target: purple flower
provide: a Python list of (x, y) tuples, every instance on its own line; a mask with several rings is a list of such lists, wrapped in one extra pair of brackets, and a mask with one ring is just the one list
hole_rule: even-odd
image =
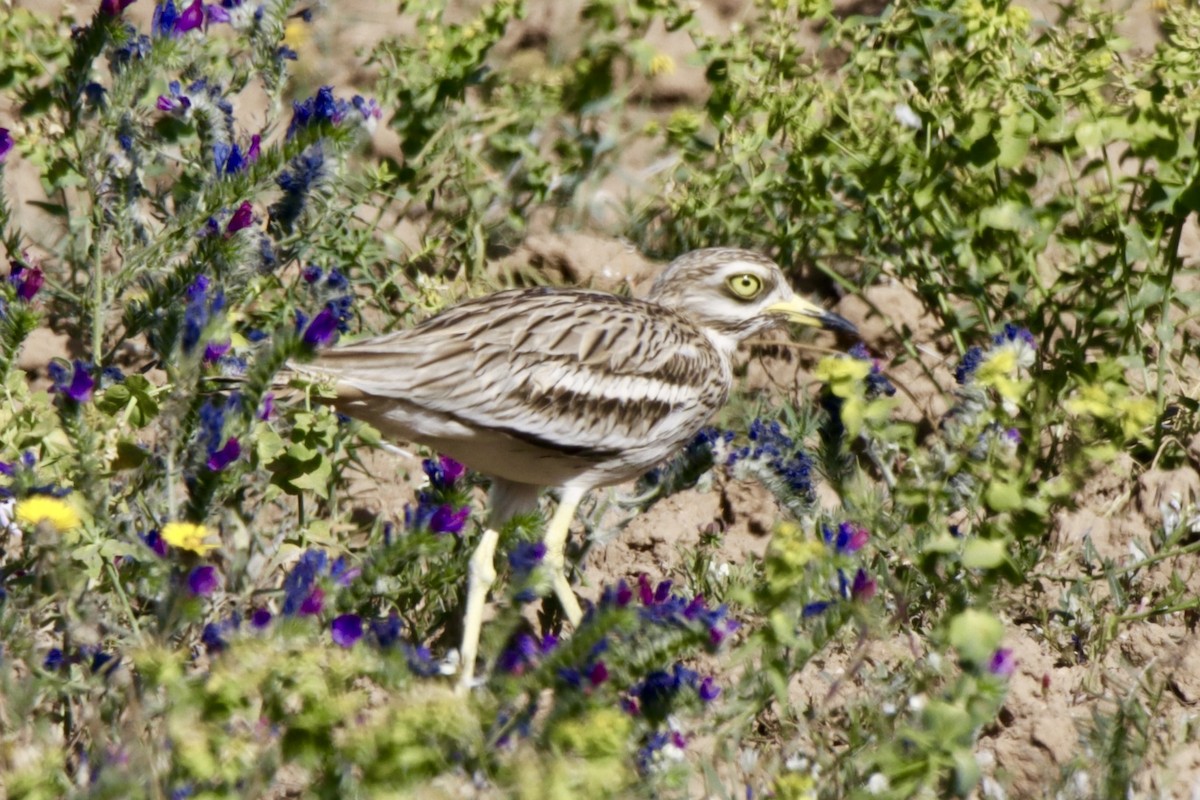
[(355, 614), (344, 614), (332, 620), (331, 633), (333, 641), (340, 646), (348, 648), (354, 645), (363, 635), (363, 626), (361, 618)]
[(193, 595), (203, 597), (208, 596), (219, 587), (219, 576), (214, 566), (202, 565), (193, 569), (188, 577), (188, 588)]
[(306, 328), (302, 338), (303, 343), (309, 347), (315, 349), (329, 345), (337, 338), (338, 330), (338, 316), (335, 310), (327, 304), (312, 320)]
[(195, 0), (192, 4), (185, 9), (179, 17), (175, 25), (174, 34), (179, 35), (200, 27), (203, 23), (204, 19), (204, 14), (203, 5), (201, 0)]
[(259, 410), (257, 416), (260, 421), (266, 421), (270, 419), (274, 410), (274, 402), (275, 398), (273, 392), (268, 392), (263, 397), (261, 405)]
[(1011, 676), (1015, 670), (1017, 663), (1012, 649), (1008, 648), (999, 648), (994, 653), (989, 660), (988, 669), (990, 673), (999, 677), (1007, 678)]
[(710, 676), (704, 678), (697, 687), (697, 693), (699, 697), (703, 702), (708, 703), (716, 699), (721, 694), (721, 689), (717, 686), (714, 677)]
[(461, 533), (470, 514), (470, 507), (466, 506), (456, 509), (447, 504), (438, 507), (431, 516), (429, 522), (429, 527), (432, 532), (457, 534)]
[(87, 403), (91, 398), (95, 383), (90, 373), (90, 367), (80, 360), (74, 360), (71, 373), (60, 361), (52, 361), (48, 367), (48, 372), (53, 382), (52, 391), (61, 393), (71, 401), (78, 404)]
[(207, 462), (207, 467), (214, 472), (222, 471), (239, 458), (241, 452), (240, 443), (236, 437), (230, 437), (222, 447), (210, 453)]
[(452, 458), (445, 456), (439, 456), (438, 460), (426, 459), (422, 462), (422, 467), (434, 489), (445, 491), (455, 488), (456, 483), (465, 473), (466, 469), (464, 465)]
[(8, 128), (0, 127), (0, 164), (3, 164), (9, 153), (14, 148), (14, 141)]
[(504, 672), (518, 676), (557, 646), (557, 638), (552, 635), (548, 635), (539, 641), (532, 635), (523, 631), (516, 634), (498, 657), (496, 664), (497, 668)]
[[(311, 264), (302, 270), (301, 277), (304, 282), (311, 285), (317, 283), (323, 278), (324, 272), (320, 267), (314, 264)], [(425, 463), (430, 463), (427, 459)]]
[(253, 223), (253, 210), (250, 201), (244, 201), (240, 205), (231, 218), (226, 227), (226, 236), (230, 236), (239, 231), (252, 225)]
[(874, 579), (868, 576), (865, 570), (860, 567), (855, 574), (850, 590), (852, 599), (865, 601), (871, 599), (875, 594), (877, 589), (877, 585)]
[(119, 16), (123, 10), (137, 0), (102, 0), (99, 7), (101, 14), (113, 17)]
[(261, 148), (261, 136), (254, 133), (251, 137), (251, 143), (245, 155), (245, 160), (247, 164), (255, 163), (260, 156)]
[(599, 604), (600, 608), (609, 607), (624, 608), (630, 603), (633, 597), (633, 591), (625, 580), (621, 579), (615, 586), (606, 586), (603, 592)]
[(171, 81), (168, 85), (169, 95), (159, 95), (156, 102), (156, 108), (161, 111), (183, 115), (192, 105), (190, 98), (183, 93), (180, 81)]
[(265, 629), (272, 619), (272, 614), (267, 608), (257, 608), (252, 613), (250, 619), (251, 626), (258, 630)]
[(231, 349), (231, 340), (223, 341), (211, 341), (206, 344), (203, 356), (204, 362), (210, 364), (216, 362)]

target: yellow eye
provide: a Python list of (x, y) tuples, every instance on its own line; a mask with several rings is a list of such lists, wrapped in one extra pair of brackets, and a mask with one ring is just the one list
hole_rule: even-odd
[(739, 298), (749, 300), (754, 298), (761, 293), (763, 286), (761, 279), (755, 275), (747, 273), (742, 273), (730, 277), (726, 283), (735, 296)]

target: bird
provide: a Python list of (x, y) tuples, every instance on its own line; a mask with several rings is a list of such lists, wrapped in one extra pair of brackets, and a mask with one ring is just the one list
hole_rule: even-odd
[(552, 588), (571, 626), (578, 626), (584, 613), (566, 575), (565, 548), (576, 509), (589, 490), (633, 480), (668, 459), (695, 436), (726, 403), (733, 383), (732, 359), (739, 342), (787, 322), (857, 333), (851, 322), (794, 293), (776, 262), (751, 250), (723, 247), (689, 251), (670, 262), (641, 299), (582, 288), (541, 287), (506, 290), (467, 300), (404, 330), (329, 347), (307, 362), (288, 364), (293, 374), (332, 387), (335, 410), (373, 425), (387, 439), (420, 444), (457, 460), (491, 479), (488, 521), (469, 562), (458, 689), (463, 693), (472, 687), (487, 594), (497, 577), (494, 562), (501, 527), (512, 517), (537, 510), (543, 488), (558, 488), (559, 502), (546, 527), (544, 564), (552, 579)]

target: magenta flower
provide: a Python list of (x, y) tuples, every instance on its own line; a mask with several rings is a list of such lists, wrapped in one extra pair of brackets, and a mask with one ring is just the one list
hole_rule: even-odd
[(101, 14), (113, 17), (119, 16), (125, 8), (132, 4), (136, 0), (102, 0), (99, 7)]
[(851, 595), (852, 599), (866, 601), (871, 599), (875, 594), (877, 590), (877, 585), (874, 579), (870, 578), (866, 572), (861, 568), (857, 570), (851, 585)]
[(0, 164), (3, 164), (7, 156), (14, 146), (14, 141), (8, 128), (0, 127)]
[(214, 566), (205, 565), (194, 568), (188, 576), (188, 588), (193, 595), (203, 597), (208, 596), (219, 587), (219, 576)]
[(361, 618), (354, 614), (344, 614), (334, 619), (331, 626), (331, 634), (334, 642), (340, 646), (348, 648), (354, 645), (363, 635), (363, 626)]
[(323, 607), (323, 602), (325, 593), (323, 589), (319, 587), (314, 587), (310, 593), (304, 599), (300, 605), (299, 610), (299, 614), (303, 616), (314, 616), (320, 614)]
[(44, 285), (44, 273), (39, 268), (27, 266), (17, 261), (13, 261), (9, 280), (16, 288), (17, 297), (26, 302), (31, 301)]
[(244, 201), (233, 214), (226, 228), (226, 237), (231, 236), (236, 232), (251, 226), (253, 223), (253, 209), (250, 201)]

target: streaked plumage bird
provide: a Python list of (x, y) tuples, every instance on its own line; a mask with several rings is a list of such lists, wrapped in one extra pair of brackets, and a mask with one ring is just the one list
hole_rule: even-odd
[(535, 510), (542, 487), (559, 487), (561, 499), (545, 533), (546, 564), (553, 577), (553, 588), (571, 624), (577, 625), (583, 613), (564, 571), (564, 550), (575, 509), (588, 490), (635, 479), (676, 452), (725, 404), (732, 385), (731, 357), (740, 341), (787, 321), (855, 332), (850, 322), (794, 294), (775, 262), (740, 249), (716, 248), (690, 252), (673, 261), (656, 280), (645, 300), (580, 289), (540, 288), (504, 291), (464, 302), (407, 330), (346, 344), (321, 352), (312, 363), (289, 365), (299, 375), (333, 383), (336, 409), (373, 424), (385, 437), (424, 444), (493, 478), (489, 522), (471, 559), (462, 651), (462, 688), (472, 683), (485, 597), (496, 576), (493, 564), (499, 529), (511, 516)]

